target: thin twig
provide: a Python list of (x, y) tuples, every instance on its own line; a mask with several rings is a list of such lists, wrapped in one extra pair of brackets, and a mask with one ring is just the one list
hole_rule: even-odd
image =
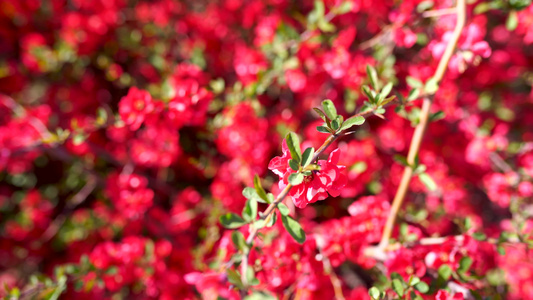
[[(406, 195), (414, 171), (412, 167), (415, 163), (429, 118), (433, 95), (425, 95), (423, 102), (422, 109), (420, 113), (420, 121), (415, 129), (408, 153), (407, 161), (409, 165), (405, 167), (397, 192), (393, 201), (391, 209), (383, 231), (382, 237), (377, 249), (369, 249), (370, 255), (373, 250), (378, 253), (383, 251), (387, 246), (392, 233), (396, 217)], [(452, 36), (440, 61), (433, 77), (437, 84), (442, 80), (451, 57), (455, 49), (462, 31), (465, 24), (466, 7), (465, 0), (457, 0), (456, 10), (457, 14), (457, 22)]]
[(321, 252), (324, 246), (324, 240), (322, 236), (318, 234), (315, 234), (315, 238), (320, 257), (322, 261), (325, 273), (329, 276), (334, 290), (335, 299), (341, 300), (345, 299), (342, 289), (342, 283), (339, 279), (334, 270), (328, 257)]
[(422, 13), (422, 17), (427, 18), (438, 17), (447, 15), (456, 14), (456, 10), (458, 10), (454, 7), (455, 8), (450, 8), (434, 10), (426, 11)]
[(88, 179), (85, 185), (81, 188), (79, 192), (72, 197), (63, 210), (54, 220), (40, 237), (40, 242), (44, 243), (50, 240), (56, 235), (60, 228), (66, 220), (68, 214), (78, 207), (82, 203), (86, 200), (96, 187), (98, 182), (95, 176), (91, 175)]
[[(262, 214), (261, 220), (265, 220), (267, 224), (272, 217), (272, 215), (275, 210), (277, 206), (288, 194), (293, 185), (288, 184), (278, 195), (275, 199), (267, 208)], [(242, 257), (241, 266), (241, 280), (245, 289), (241, 293), (242, 296), (246, 295), (248, 284), (246, 274), (249, 262), (249, 250), (245, 250)], [(335, 134), (331, 134), (318, 149), (315, 153), (311, 161), (316, 161), (321, 154), (335, 141), (340, 137), (344, 136), (343, 131)], [(246, 245), (252, 245), (254, 240), (258, 233), (259, 229), (253, 226), (248, 237), (246, 240)], [(370, 109), (369, 111), (361, 112), (354, 115), (353, 117), (364, 116), (371, 114), (375, 111)], [(388, 105), (389, 105), (395, 102), (389, 102)]]

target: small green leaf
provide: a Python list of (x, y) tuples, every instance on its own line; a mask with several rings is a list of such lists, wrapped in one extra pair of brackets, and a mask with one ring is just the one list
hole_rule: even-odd
[(289, 161), (289, 165), (292, 170), (297, 171), (299, 170), (299, 164), (296, 160), (292, 159), (290, 160)]
[(325, 6), (323, 1), (319, 0), (315, 0), (314, 5), (314, 9), (315, 13), (319, 16), (319, 19), (323, 17), (325, 14)]
[(371, 84), (372, 88), (377, 91), (380, 90), (379, 82), (377, 73), (375, 69), (371, 65), (367, 65), (366, 68), (367, 75), (370, 80)]
[(261, 182), (259, 176), (256, 174), (254, 177), (254, 187), (258, 196), (262, 199), (267, 202), (269, 202), (269, 200), (266, 193), (261, 184)]
[(362, 88), (363, 93), (365, 94), (372, 104), (375, 100), (374, 95), (373, 95), (371, 90), (369, 89), (371, 88), (366, 85), (363, 85)]
[(302, 160), (301, 164), (304, 168), (308, 166), (312, 161), (314, 155), (314, 151), (315, 151), (313, 147), (309, 147), (303, 152), (302, 156)]
[(392, 90), (393, 86), (393, 84), (394, 83), (390, 82), (386, 84), (381, 91), (380, 94), (383, 98), (385, 98), (389, 95)]
[(395, 154), (393, 157), (393, 159), (402, 165), (406, 167), (410, 166), (409, 165), (409, 164), (406, 157), (403, 156), (398, 154)]
[(323, 101), (322, 102), (322, 107), (327, 117), (331, 120), (335, 120), (337, 116), (337, 112), (333, 102), (331, 100), (327, 99)]
[(256, 291), (251, 294), (252, 295), (248, 295), (243, 299), (246, 300), (276, 300), (277, 298), (268, 293), (264, 291)]
[(425, 85), (424, 90), (427, 94), (434, 94), (438, 91), (439, 87), (438, 82), (436, 78), (432, 77), (427, 81)]
[(477, 240), (479, 241), (483, 241), (486, 240), (487, 236), (483, 233), (479, 232), (476, 232), (472, 234), (472, 237)]
[(219, 219), (220, 223), (225, 227), (229, 229), (235, 229), (240, 227), (246, 224), (246, 222), (239, 216), (233, 213), (228, 213), (224, 215), (222, 215)]
[(249, 267), (246, 270), (246, 279), (248, 283), (252, 282), (255, 278), (255, 270), (254, 272), (253, 268)]
[(282, 221), (283, 225), (288, 232), (298, 243), (302, 244), (306, 239), (305, 233), (299, 223), (291, 217), (289, 216), (283, 216), (282, 214)]
[(304, 175), (300, 173), (293, 173), (288, 176), (288, 181), (292, 186), (296, 186), (302, 183), (304, 179)]
[(293, 132), (289, 132), (286, 137), (286, 142), (288, 147), (291, 154), (292, 159), (296, 160), (298, 162), (302, 161), (301, 160), (301, 155), (300, 142), (298, 136), (298, 135)]
[(343, 3), (338, 6), (336, 10), (337, 14), (341, 15), (347, 13), (351, 12), (351, 11), (353, 7), (353, 3), (350, 1), (344, 1)]
[(335, 31), (336, 28), (335, 27), (332, 23), (328, 22), (324, 19), (321, 19), (317, 24), (319, 29), (324, 32), (331, 32)]
[(256, 219), (258, 207), (257, 201), (253, 199), (248, 199), (242, 212), (243, 219), (247, 222), (251, 222), (252, 221)]
[(380, 295), (381, 293), (378, 288), (374, 287), (371, 287), (368, 291), (369, 296), (374, 300), (378, 300), (380, 299)]
[(467, 232), (471, 227), (472, 229), (472, 219), (470, 217), (466, 217), (464, 220), (464, 228)]
[(414, 288), (418, 291), (425, 294), (426, 293), (429, 291), (429, 285), (426, 283), (422, 281), (414, 285)]
[(501, 245), (498, 245), (497, 247), (497, 251), (501, 256), (502, 254), (502, 256), (506, 254), (505, 248)]
[(517, 28), (518, 24), (518, 16), (516, 11), (511, 11), (508, 16), (506, 22), (506, 27), (508, 31), (513, 31)]
[(413, 101), (419, 98), (420, 93), (420, 89), (416, 88), (415, 88), (411, 90), (410, 89), (407, 100), (409, 101)]
[(402, 297), (404, 294), (404, 288), (402, 282), (398, 279), (393, 279), (392, 282), (392, 287), (394, 291), (395, 291), (398, 296)]
[(407, 76), (406, 81), (408, 85), (414, 89), (419, 89), (424, 87), (424, 86), (423, 82), (416, 78), (409, 76)]
[(439, 111), (433, 114), (429, 117), (429, 121), (431, 122), (439, 120), (445, 118), (445, 113), (443, 111)]
[(316, 113), (320, 116), (322, 120), (326, 121), (327, 119), (327, 118), (323, 111), (318, 108), (314, 107), (316, 108), (313, 108)]
[(243, 234), (239, 231), (233, 231), (232, 234), (232, 240), (234, 244), (237, 249), (241, 250), (245, 249), (246, 245), (245, 239)]
[(468, 257), (462, 257), (459, 263), (459, 268), (457, 269), (458, 273), (463, 273), (467, 272), (470, 268), (473, 262), (472, 258)]
[(324, 133), (328, 133), (328, 134), (332, 132), (326, 127), (324, 126), (317, 126), (316, 128), (318, 132)]
[(288, 216), (290, 212), (289, 208), (284, 204), (283, 203), (279, 203), (278, 206), (277, 206), (281, 214), (281, 215), (286, 216)]
[(336, 119), (332, 121), (331, 124), (331, 128), (335, 131), (337, 131), (341, 126), (341, 124), (338, 119)]
[(365, 118), (361, 116), (355, 116), (345, 120), (341, 128), (341, 132), (342, 131), (346, 130), (354, 126), (358, 126), (363, 124), (365, 122)]
[(255, 188), (249, 187), (245, 187), (242, 193), (245, 198), (249, 199), (253, 199), (259, 202), (264, 203), (268, 203), (270, 202), (266, 201), (260, 197), (259, 196), (256, 191)]
[(231, 269), (227, 269), (227, 277), (229, 282), (239, 288), (243, 288), (243, 285), (240, 276), (237, 271)]
[(452, 270), (450, 266), (446, 264), (444, 264), (439, 267), (438, 272), (439, 278), (441, 278), (445, 282), (450, 278), (452, 274)]
[(420, 278), (416, 276), (412, 276), (409, 281), (409, 286), (413, 286), (419, 283), (420, 282), (421, 282)]
[(277, 219), (277, 214), (273, 214), (271, 218), (270, 217), (270, 221), (266, 224), (267, 227), (271, 227), (276, 223)]
[(433, 179), (426, 173), (420, 173), (418, 176), (420, 180), (428, 189), (428, 190), (433, 191), (437, 189), (437, 186)]

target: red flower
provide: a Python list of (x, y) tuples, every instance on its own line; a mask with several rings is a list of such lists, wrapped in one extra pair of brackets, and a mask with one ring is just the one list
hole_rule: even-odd
[(154, 110), (154, 104), (151, 95), (146, 91), (135, 88), (137, 87), (132, 87), (129, 91), (127, 95), (120, 100), (119, 105), (119, 113), (122, 120), (129, 126), (131, 130), (137, 130), (141, 125), (144, 121), (146, 115)]
[[(300, 184), (292, 188), (289, 193), (297, 207), (303, 208), (309, 203), (313, 203), (319, 200), (323, 200), (328, 197), (328, 193), (332, 196), (336, 197), (340, 194), (340, 190), (345, 186), (347, 179), (346, 175), (344, 174), (345, 166), (341, 166), (337, 165), (340, 154), (340, 149), (332, 151), (327, 161), (319, 159), (318, 164), (321, 170), (315, 171), (310, 175), (305, 177), (304, 181)], [(269, 164), (269, 168), (282, 179), (279, 183), (279, 188), (284, 189), (288, 184), (288, 178), (294, 171), (289, 167), (288, 162), (291, 158), (285, 140), (282, 146), (283, 156), (273, 158)]]

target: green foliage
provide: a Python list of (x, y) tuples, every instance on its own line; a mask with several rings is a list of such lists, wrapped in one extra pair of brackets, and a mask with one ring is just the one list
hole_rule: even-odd
[(301, 155), (300, 142), (298, 137), (296, 133), (290, 132), (289, 132), (286, 137), (286, 142), (289, 150), (291, 154), (292, 159), (298, 161), (296, 162), (300, 162), (302, 154)]
[(295, 220), (291, 217), (287, 215), (282, 215), (282, 222), (284, 227), (287, 231), (294, 239), (296, 241), (301, 244), (305, 242), (306, 238), (305, 232), (303, 230), (300, 224)]
[(239, 216), (233, 213), (228, 213), (224, 215), (222, 215), (219, 219), (220, 223), (225, 227), (229, 229), (235, 229), (240, 227), (246, 224), (245, 220), (244, 220)]

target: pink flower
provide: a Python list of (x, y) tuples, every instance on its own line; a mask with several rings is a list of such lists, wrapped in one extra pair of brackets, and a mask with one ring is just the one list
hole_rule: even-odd
[[(297, 207), (304, 208), (307, 204), (328, 198), (328, 193), (332, 196), (336, 197), (340, 194), (340, 190), (346, 185), (347, 178), (344, 172), (345, 166), (337, 165), (341, 151), (337, 149), (332, 151), (327, 161), (319, 159), (318, 164), (321, 170), (315, 171), (310, 175), (305, 177), (304, 181), (300, 184), (292, 188), (289, 193)], [(285, 140), (282, 145), (283, 155), (273, 158), (269, 164), (269, 169), (280, 177), (279, 188), (284, 189), (288, 184), (288, 178), (294, 171), (289, 167), (288, 162), (291, 158)]]

